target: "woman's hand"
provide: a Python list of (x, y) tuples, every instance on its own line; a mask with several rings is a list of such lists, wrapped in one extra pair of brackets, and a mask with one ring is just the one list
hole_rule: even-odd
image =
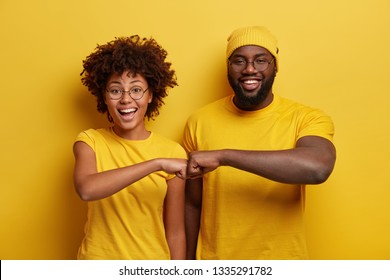
[(171, 158), (162, 158), (161, 161), (161, 170), (162, 170), (170, 174), (174, 174), (178, 177), (182, 179), (186, 179), (187, 174), (186, 169), (187, 171), (187, 159)]

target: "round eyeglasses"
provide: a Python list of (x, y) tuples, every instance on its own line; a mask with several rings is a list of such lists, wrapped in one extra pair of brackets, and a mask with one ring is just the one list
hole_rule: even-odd
[(144, 95), (144, 94), (148, 89), (148, 88), (144, 90), (141, 87), (137, 86), (133, 87), (128, 91), (126, 91), (122, 88), (113, 86), (105, 90), (108, 92), (110, 99), (114, 100), (118, 100), (122, 98), (124, 93), (128, 93), (130, 97), (134, 100), (138, 100), (142, 98)]
[(274, 58), (270, 61), (266, 60), (262, 58), (257, 58), (253, 61), (248, 61), (242, 57), (235, 57), (231, 59), (229, 59), (229, 63), (233, 71), (238, 72), (240, 72), (247, 68), (247, 64), (252, 64), (255, 69), (260, 72), (267, 70), (267, 69), (271, 63), (273, 63), (275, 59)]

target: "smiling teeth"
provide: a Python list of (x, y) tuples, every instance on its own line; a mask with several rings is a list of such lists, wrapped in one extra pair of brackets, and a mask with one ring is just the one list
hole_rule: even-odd
[(128, 109), (120, 110), (121, 113), (129, 113), (134, 112), (137, 110), (134, 108), (130, 108), (132, 109)]
[(246, 84), (253, 84), (259, 82), (256, 80), (247, 80), (243, 82)]

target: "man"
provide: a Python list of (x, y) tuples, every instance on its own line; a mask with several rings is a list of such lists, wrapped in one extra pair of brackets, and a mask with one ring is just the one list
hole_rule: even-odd
[(264, 27), (255, 26), (237, 29), (228, 37), (227, 52), (228, 79), (234, 94), (221, 99), (202, 108), (190, 117), (185, 128), (183, 143), (189, 155), (187, 171), (191, 179), (187, 181), (186, 200), (187, 258), (195, 259), (307, 259), (303, 215), (306, 184), (320, 184), (327, 180), (333, 169), (336, 157), (335, 147), (332, 143), (334, 129), (332, 120), (321, 111), (293, 102), (273, 93), (272, 87), (279, 65), (277, 39)]

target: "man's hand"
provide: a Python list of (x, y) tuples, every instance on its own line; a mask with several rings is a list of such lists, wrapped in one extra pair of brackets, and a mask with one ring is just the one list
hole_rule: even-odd
[(222, 151), (196, 151), (189, 154), (187, 169), (187, 176), (189, 179), (193, 179), (201, 177), (205, 174), (212, 171), (221, 166), (220, 158)]

